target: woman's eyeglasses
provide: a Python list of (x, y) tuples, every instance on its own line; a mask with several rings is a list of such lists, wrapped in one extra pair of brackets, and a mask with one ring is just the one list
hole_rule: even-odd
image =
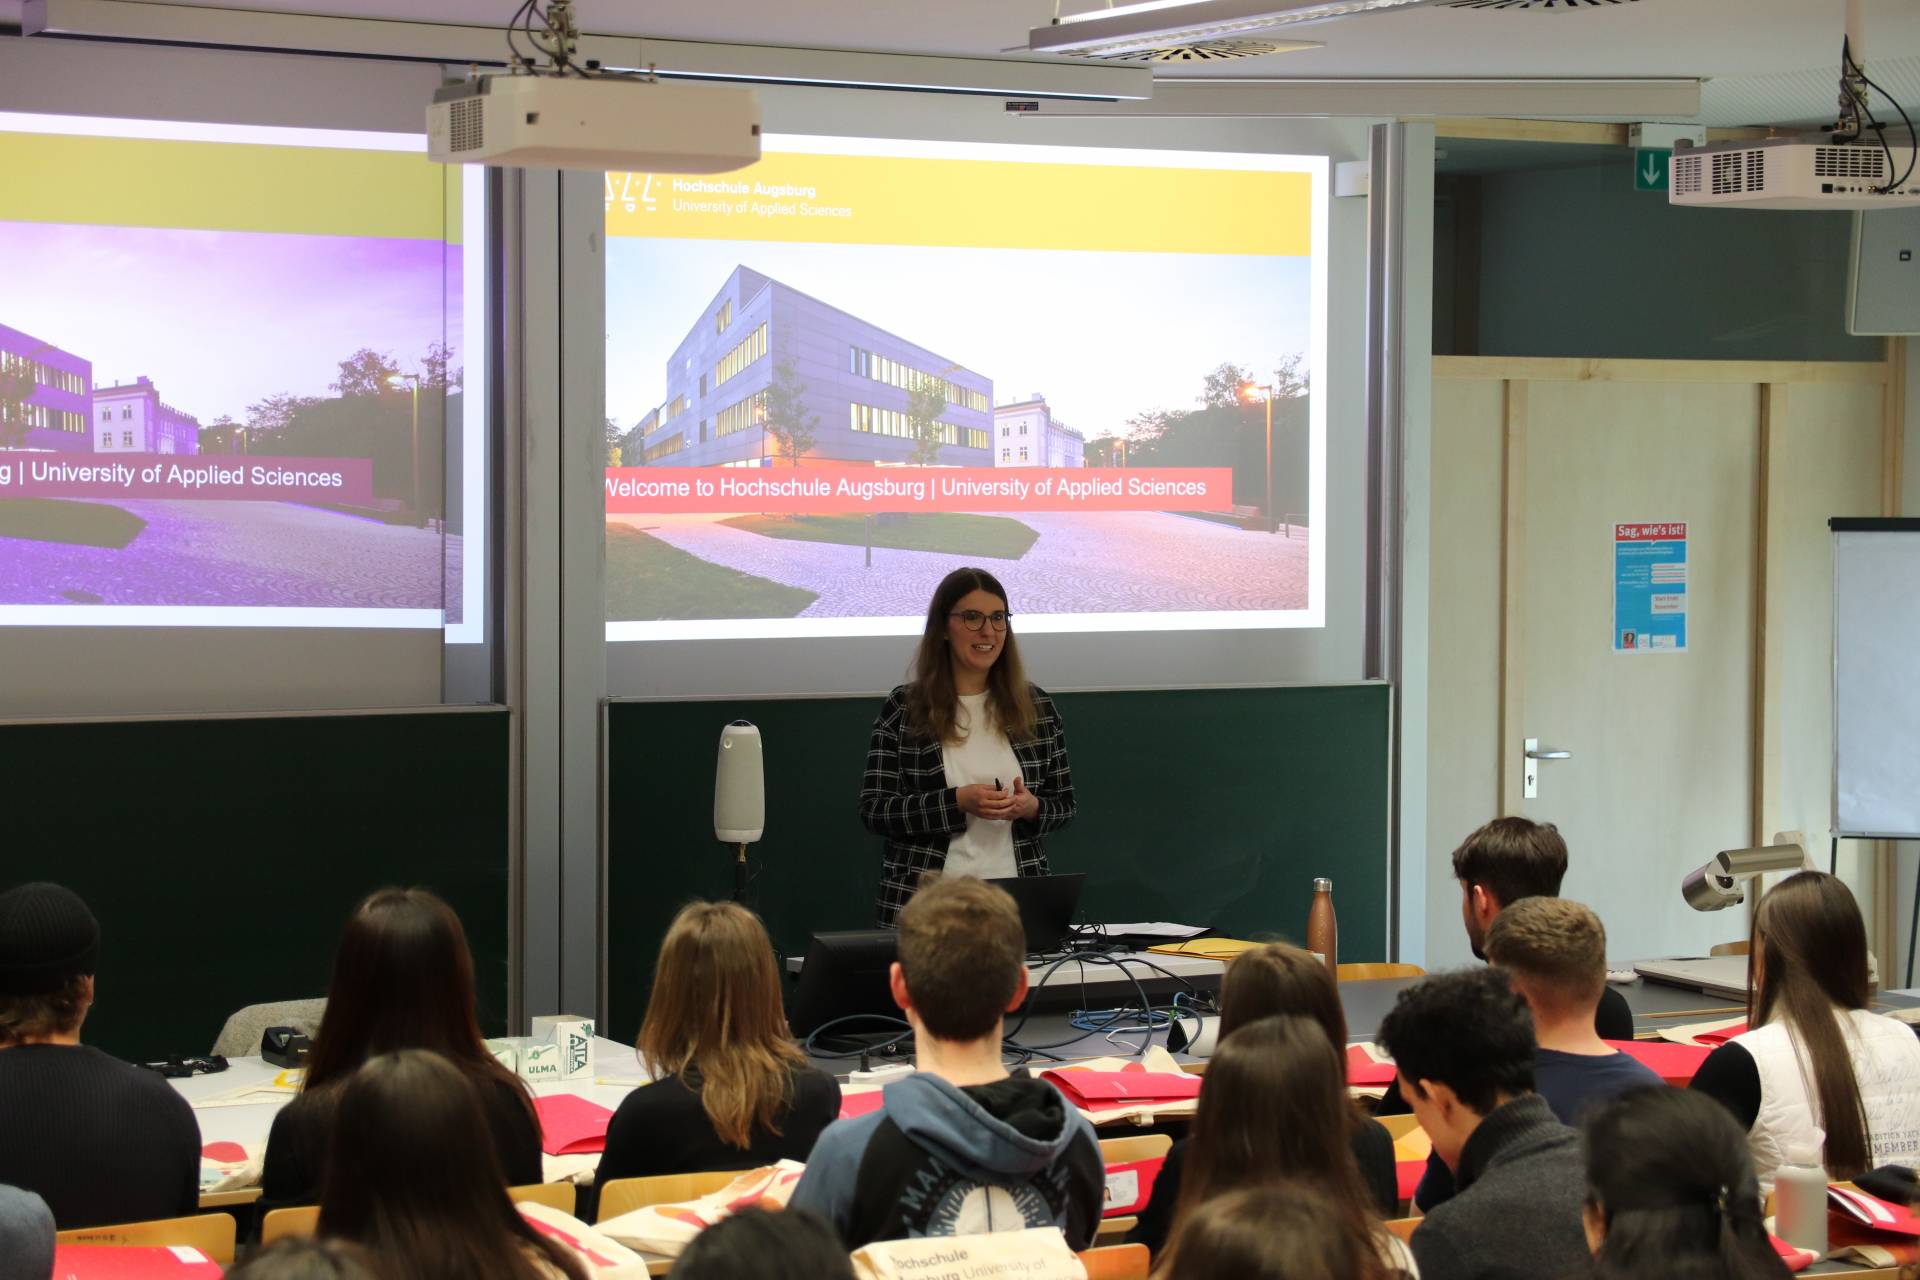
[(969, 631), (981, 632), (990, 621), (995, 631), (1006, 631), (1012, 614), (1007, 611), (996, 611), (990, 614), (975, 610), (967, 610), (949, 614), (950, 618), (958, 618)]

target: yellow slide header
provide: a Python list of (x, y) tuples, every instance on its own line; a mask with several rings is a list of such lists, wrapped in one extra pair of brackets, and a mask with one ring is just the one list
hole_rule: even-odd
[(459, 168), (434, 164), (420, 153), (0, 132), (0, 220), (459, 241)]
[(608, 173), (606, 227), (608, 235), (636, 237), (1307, 257), (1311, 246), (1311, 179), (1307, 173), (989, 160), (790, 154), (769, 154), (746, 170), (710, 177)]

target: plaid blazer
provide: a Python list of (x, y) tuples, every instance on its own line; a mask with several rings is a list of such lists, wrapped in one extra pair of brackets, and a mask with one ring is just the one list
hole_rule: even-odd
[[(906, 686), (894, 688), (873, 725), (860, 800), (860, 817), (869, 831), (886, 838), (884, 861), (876, 902), (876, 924), (882, 928), (892, 928), (898, 912), (918, 886), (924, 873), (943, 869), (951, 837), (965, 830), (966, 817), (945, 777), (941, 744), (907, 725)], [(1019, 876), (1048, 875), (1049, 865), (1042, 838), (1072, 820), (1076, 809), (1062, 722), (1052, 699), (1037, 686), (1030, 686), (1037, 711), (1034, 737), (1011, 744), (1021, 766), (1023, 785), (1037, 796), (1040, 808), (1034, 819), (1014, 822), (1014, 852)]]

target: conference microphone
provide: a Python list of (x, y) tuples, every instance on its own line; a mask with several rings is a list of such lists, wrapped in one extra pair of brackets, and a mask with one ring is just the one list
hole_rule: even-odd
[(746, 845), (763, 837), (765, 819), (765, 802), (762, 741), (758, 728), (750, 722), (738, 719), (724, 727), (719, 741), (714, 794), (714, 827), (717, 840), (737, 846), (734, 901), (745, 901), (747, 883)]

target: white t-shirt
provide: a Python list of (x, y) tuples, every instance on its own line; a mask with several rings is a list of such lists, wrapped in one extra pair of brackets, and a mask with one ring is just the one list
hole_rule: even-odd
[[(1005, 733), (993, 721), (987, 693), (960, 696), (955, 728), (963, 735), (958, 742), (943, 744), (943, 763), (947, 784), (955, 788), (975, 784), (992, 785), (997, 779), (1003, 788), (1011, 789), (1015, 779), (1021, 777), (1020, 764)], [(948, 875), (969, 875), (984, 878), (1011, 878), (1018, 874), (1011, 821), (988, 820), (969, 814), (964, 832), (950, 838), (944, 872)]]

